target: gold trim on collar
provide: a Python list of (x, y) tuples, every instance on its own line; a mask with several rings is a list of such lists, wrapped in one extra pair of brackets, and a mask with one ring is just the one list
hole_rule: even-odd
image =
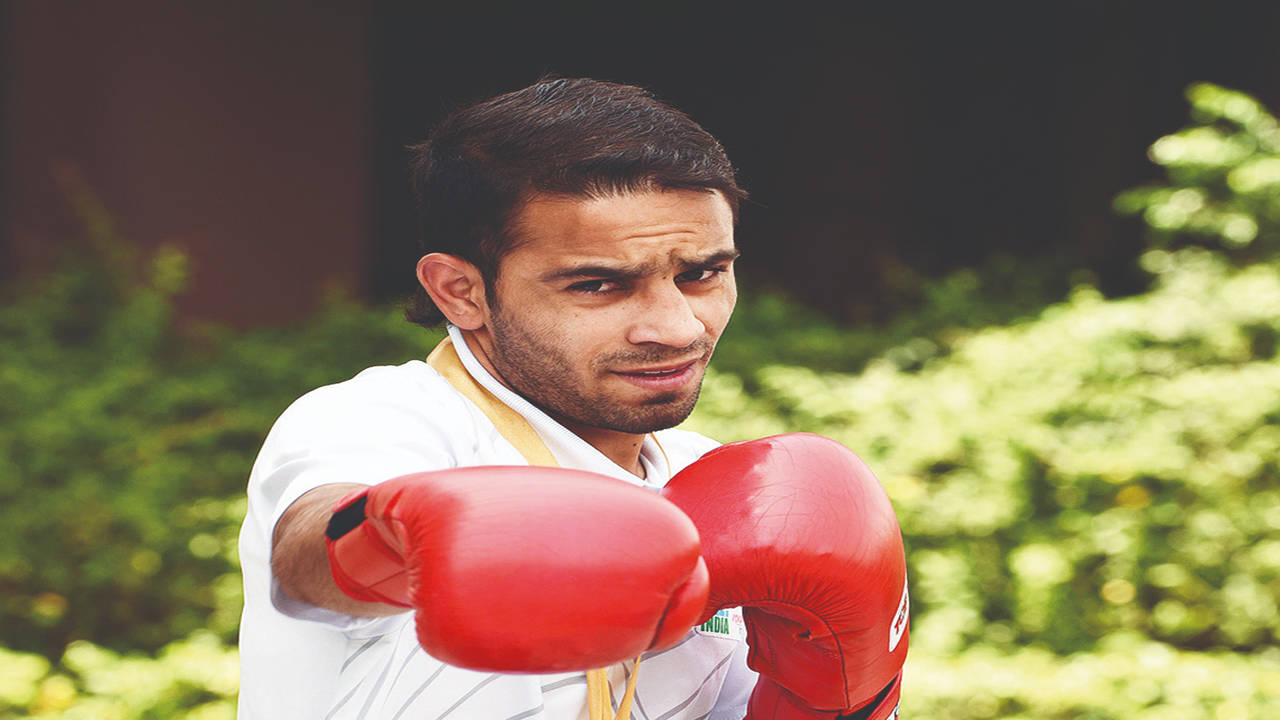
[(517, 449), (530, 465), (558, 467), (559, 463), (536, 431), (524, 417), (504, 403), (472, 377), (463, 365), (451, 338), (445, 337), (427, 357), (426, 362), (441, 375), (461, 394), (473, 403), (494, 425), (502, 436)]

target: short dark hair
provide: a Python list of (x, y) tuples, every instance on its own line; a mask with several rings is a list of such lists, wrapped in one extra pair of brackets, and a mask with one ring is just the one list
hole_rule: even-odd
[[(639, 87), (589, 79), (544, 79), (531, 86), (460, 109), (446, 117), (425, 142), (411, 147), (411, 170), (419, 213), (419, 245), (423, 253), (442, 252), (462, 257), (479, 268), (491, 296), (499, 262), (514, 240), (510, 222), (530, 197), (539, 194), (589, 198), (654, 189), (719, 191), (728, 202), (736, 222), (739, 201), (746, 196), (719, 141), (682, 112), (656, 99), (651, 93)], [(427, 327), (438, 325), (444, 317), (420, 287), (406, 310), (406, 319)]]

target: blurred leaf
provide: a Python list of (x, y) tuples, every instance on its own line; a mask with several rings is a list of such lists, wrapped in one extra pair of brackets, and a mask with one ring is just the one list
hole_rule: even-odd
[(1128, 190), (1115, 198), (1114, 207), (1121, 213), (1142, 216), (1156, 247), (1173, 247), (1194, 244), (1217, 246), (1238, 260), (1247, 262), (1275, 256), (1280, 249), (1280, 123), (1257, 100), (1243, 93), (1202, 82), (1187, 89), (1187, 97), (1191, 104), (1191, 115), (1196, 124), (1155, 141), (1148, 151), (1152, 161), (1166, 169), (1167, 183)]

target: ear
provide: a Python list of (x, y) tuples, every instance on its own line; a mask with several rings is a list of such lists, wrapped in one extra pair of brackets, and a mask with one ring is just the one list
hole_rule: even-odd
[(476, 330), (487, 324), (489, 312), (485, 296), (485, 285), (479, 269), (472, 263), (457, 256), (441, 253), (430, 253), (419, 260), (416, 271), (418, 281), (450, 323), (466, 330)]

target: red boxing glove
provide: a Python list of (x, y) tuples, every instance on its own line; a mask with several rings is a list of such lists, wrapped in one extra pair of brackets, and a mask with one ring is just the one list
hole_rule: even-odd
[(432, 656), (456, 666), (485, 671), (547, 673), (602, 667), (678, 641), (693, 626), (705, 603), (709, 585), (695, 527), (681, 511), (656, 494), (603, 475), (559, 468), (523, 467), (472, 467), (408, 475), (358, 491), (338, 502), (326, 533), (330, 566), (336, 585), (353, 598), (415, 608), (419, 644)]
[(761, 675), (750, 702), (749, 720), (851, 717), (861, 720), (885, 720), (896, 717), (902, 667), (907, 653), (908, 606), (904, 549), (896, 517), (886, 493), (861, 459), (837, 442), (813, 434), (790, 434), (723, 446), (708, 453), (674, 477), (662, 494), (685, 511), (698, 527), (711, 579), (711, 592), (704, 620), (722, 608), (743, 606), (750, 650), (748, 664)]

